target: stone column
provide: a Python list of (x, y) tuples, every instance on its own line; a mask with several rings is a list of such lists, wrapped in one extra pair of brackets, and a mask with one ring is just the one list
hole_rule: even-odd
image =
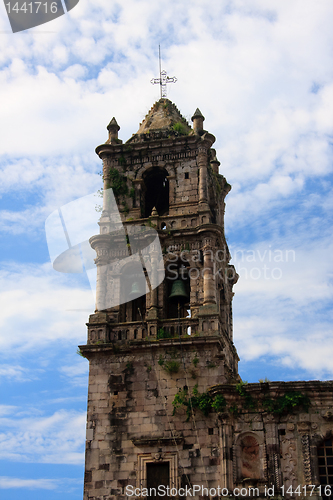
[(109, 261), (109, 249), (110, 235), (97, 235), (92, 237), (89, 241), (92, 248), (96, 251), (97, 257), (95, 261), (97, 268), (96, 295), (96, 310), (99, 311), (107, 309), (107, 273)]
[(176, 202), (176, 176), (174, 175), (168, 175), (167, 178), (169, 182), (169, 205)]
[(151, 320), (158, 318), (158, 264), (158, 256), (159, 254), (157, 250), (153, 248), (150, 255), (151, 269), (152, 267), (151, 282), (150, 303), (150, 307), (148, 312), (147, 319)]
[(281, 480), (280, 479), (281, 475), (280, 464), (280, 448), (277, 423), (275, 416), (270, 414), (266, 414), (263, 419), (265, 428), (266, 436), (266, 450), (268, 459), (267, 468), (267, 477), (268, 483), (274, 485), (278, 492), (281, 485)]
[(137, 214), (136, 216), (140, 219), (141, 215), (142, 197), (145, 189), (144, 182), (142, 179), (134, 179), (133, 181), (135, 192), (135, 206), (133, 205)]
[(227, 488), (230, 492), (233, 487), (232, 475), (233, 477), (233, 463), (231, 455), (232, 443), (232, 429), (231, 425), (227, 422), (219, 420), (220, 447), (221, 467), (221, 488)]
[(103, 160), (103, 207), (102, 209), (101, 220), (107, 221), (106, 217), (110, 217), (109, 216), (108, 196), (106, 196), (106, 191), (111, 187), (110, 184), (109, 170), (114, 167), (114, 161), (109, 158), (106, 154), (102, 155), (101, 156)]
[(199, 167), (199, 209), (202, 208), (205, 210), (208, 209), (207, 202), (208, 198), (207, 197), (207, 172), (208, 158), (207, 151), (206, 147), (200, 145), (198, 148), (197, 163)]
[(298, 423), (297, 428), (301, 438), (302, 459), (303, 465), (303, 470), (304, 484), (309, 485), (313, 483), (312, 478), (311, 460), (310, 441), (310, 421), (302, 421)]
[(204, 300), (203, 305), (211, 304), (216, 304), (215, 277), (213, 271), (214, 253), (211, 247), (211, 240), (207, 238), (203, 251), (203, 267), (204, 265), (203, 273), (204, 295)]

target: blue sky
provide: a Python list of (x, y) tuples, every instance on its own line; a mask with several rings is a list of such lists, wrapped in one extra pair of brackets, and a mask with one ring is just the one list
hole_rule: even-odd
[(76, 354), (77, 345), (85, 342), (87, 317), (94, 309), (92, 293), (85, 277), (56, 273), (50, 264), (44, 229), (45, 220), (54, 209), (101, 187), (101, 164), (93, 149), (107, 139), (106, 126), (114, 115), (121, 128), (118, 136), (124, 141), (137, 131), (140, 122), (159, 96), (159, 89), (148, 82), (158, 75), (158, 43), (162, 46), (163, 67), (179, 81), (168, 88), (168, 95), (188, 120), (198, 106), (206, 118), (205, 128), (215, 135), (220, 171), (234, 187), (226, 199), (226, 235), (240, 278), (234, 290), (234, 340), (241, 359), (239, 367), (242, 378), (252, 383), (266, 377), (271, 380), (333, 379), (332, 305), (332, 178), (333, 92), (331, 23), (333, 6), (330, 0), (292, 0), (288, 2), (256, 0), (129, 1), (82, 0), (70, 13), (42, 26), (12, 35), (4, 6), (0, 6), (0, 132), (0, 253), (1, 302), (0, 331), (1, 358), (0, 373), (0, 497), (7, 500), (26, 499), (70, 500), (82, 497), (88, 362)]

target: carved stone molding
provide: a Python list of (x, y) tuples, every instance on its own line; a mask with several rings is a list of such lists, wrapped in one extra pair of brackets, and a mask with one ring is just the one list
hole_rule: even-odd
[(305, 421), (303, 422), (298, 422), (297, 427), (298, 432), (303, 433), (308, 433), (310, 430), (310, 422)]
[(156, 437), (158, 438), (143, 437), (135, 439), (132, 439), (133, 444), (136, 446), (166, 446), (182, 444), (184, 441), (184, 437), (175, 436), (173, 437)]
[(274, 464), (274, 475), (275, 485), (277, 489), (279, 489), (281, 485), (280, 482), (280, 472), (279, 461), (279, 457), (277, 453), (274, 453), (274, 460), (273, 458)]
[(165, 462), (169, 462), (170, 480), (170, 488), (177, 488), (178, 484), (178, 459), (176, 453), (162, 452), (155, 453), (146, 453), (138, 455), (138, 464), (137, 487), (142, 488), (147, 488), (147, 463)]
[(333, 421), (333, 409), (330, 409), (326, 411), (322, 416), (325, 420), (329, 421)]
[(304, 474), (306, 484), (311, 484), (312, 476), (311, 469), (310, 448), (310, 438), (308, 434), (305, 434), (301, 436), (303, 463)]

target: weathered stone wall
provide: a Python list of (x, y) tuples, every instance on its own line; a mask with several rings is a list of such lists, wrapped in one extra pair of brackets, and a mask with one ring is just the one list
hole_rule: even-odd
[[(294, 492), (299, 484), (302, 492), (291, 497), (300, 498), (306, 497), (304, 487), (308, 485), (319, 485), (318, 473), (317, 446), (326, 438), (333, 434), (333, 382), (304, 382), (249, 384), (244, 386), (226, 385), (227, 377), (218, 340), (197, 338), (181, 344), (173, 341), (141, 342), (136, 346), (122, 345), (114, 346), (108, 345), (80, 346), (90, 360), (85, 489), (85, 499), (106, 500), (125, 498), (126, 486), (146, 487), (145, 468), (147, 462), (169, 461), (172, 485), (177, 488), (187, 485), (201, 485), (208, 488), (257, 488), (260, 496), (265, 497), (265, 488), (274, 487), (275, 496), (281, 494), (282, 485), (286, 491), (291, 486)], [(226, 400), (226, 406), (220, 413), (211, 412), (206, 416), (196, 408), (187, 422), (185, 405), (175, 411), (172, 403), (176, 394), (187, 386), (189, 396), (196, 385), (200, 394), (207, 392), (213, 397), (220, 393)], [(292, 412), (267, 411), (263, 404), (265, 398), (274, 401), (287, 393), (308, 395), (310, 405), (307, 409), (296, 405)], [(176, 365), (175, 372), (168, 371), (169, 363)], [(256, 408), (246, 408), (254, 402)], [(245, 387), (247, 396), (240, 394)], [(318, 498), (317, 491), (310, 498)]]
[(200, 412), (195, 412), (195, 420), (191, 417), (187, 423), (184, 409), (179, 409), (174, 416), (172, 403), (176, 394), (186, 386), (190, 395), (196, 385), (200, 394), (206, 392), (210, 386), (227, 380), (224, 369), (219, 340), (198, 338), (182, 342), (162, 341), (134, 346), (81, 346), (82, 351), (90, 360), (87, 429), (86, 460), (85, 498), (104, 499), (114, 497), (123, 498), (125, 485), (143, 486), (138, 462), (143, 459), (155, 460), (158, 453), (163, 453), (163, 460), (173, 456), (175, 461), (174, 479), (177, 489), (183, 483), (201, 483), (218, 486), (220, 477), (220, 463), (219, 440), (216, 413), (206, 417)]

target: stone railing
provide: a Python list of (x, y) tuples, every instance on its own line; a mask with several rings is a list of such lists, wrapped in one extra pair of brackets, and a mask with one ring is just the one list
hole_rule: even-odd
[(176, 319), (172, 319), (162, 320), (158, 325), (158, 329), (164, 331), (167, 335), (171, 337), (176, 336), (193, 335), (198, 333), (199, 322), (198, 319), (193, 318), (181, 318), (180, 320)]
[(88, 332), (88, 344), (122, 341), (127, 340), (137, 340), (153, 338), (170, 338), (179, 336), (192, 335), (198, 334), (199, 323), (198, 319), (186, 318), (174, 319), (161, 320), (150, 322), (143, 322), (139, 321), (113, 324), (109, 324), (108, 327), (100, 325), (89, 325)]

